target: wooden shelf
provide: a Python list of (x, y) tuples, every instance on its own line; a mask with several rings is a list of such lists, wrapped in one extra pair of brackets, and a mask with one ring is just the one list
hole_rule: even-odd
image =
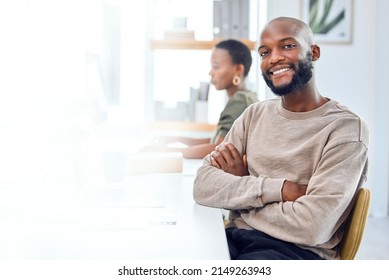
[[(151, 49), (155, 50), (158, 49), (188, 49), (194, 50), (192, 49), (203, 50), (208, 50), (213, 48), (220, 40), (205, 41), (189, 40), (151, 40), (150, 43)], [(256, 42), (245, 39), (241, 39), (242, 42), (246, 44), (249, 48), (251, 50), (256, 50)]]

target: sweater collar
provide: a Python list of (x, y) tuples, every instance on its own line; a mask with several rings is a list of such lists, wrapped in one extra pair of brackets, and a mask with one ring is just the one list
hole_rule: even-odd
[(329, 110), (335, 106), (336, 106), (336, 102), (334, 100), (328, 99), (329, 101), (320, 107), (314, 110), (305, 112), (295, 112), (289, 111), (283, 108), (281, 103), (280, 101), (276, 107), (276, 110), (279, 115), (285, 118), (293, 120), (302, 120), (309, 119), (322, 116), (326, 114)]

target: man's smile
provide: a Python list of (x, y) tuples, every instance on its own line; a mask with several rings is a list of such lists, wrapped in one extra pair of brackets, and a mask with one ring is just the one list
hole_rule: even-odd
[(290, 67), (285, 67), (287, 68), (282, 68), (274, 71), (270, 71), (270, 74), (275, 75), (276, 75), (280, 74), (291, 69)]

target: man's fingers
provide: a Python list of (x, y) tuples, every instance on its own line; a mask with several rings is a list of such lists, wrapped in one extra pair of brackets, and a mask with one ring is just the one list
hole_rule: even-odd
[(223, 158), (225, 163), (231, 162), (233, 159), (233, 157), (229, 148), (228, 149), (225, 145), (221, 144), (216, 149), (216, 150)]
[(224, 147), (228, 148), (233, 159), (237, 160), (241, 158), (239, 153), (235, 146), (233, 144), (229, 143), (228, 143), (224, 145), (226, 146)]
[(247, 156), (245, 153), (243, 156), (243, 163), (246, 168), (248, 168), (247, 157)]
[(239, 153), (235, 146), (231, 144), (222, 143), (221, 145), (217, 146), (210, 156), (211, 161), (211, 165), (220, 169), (226, 172), (236, 176), (245, 176), (249, 174), (247, 168), (247, 157), (240, 157)]
[(218, 163), (212, 155), (212, 153), (210, 157), (211, 161), (211, 164), (212, 166), (217, 168), (220, 169), (221, 169), (220, 165)]
[(216, 164), (217, 162), (217, 164), (219, 168), (223, 168), (226, 164), (226, 162), (224, 158), (220, 153), (220, 152), (216, 150), (211, 153), (211, 160), (213, 160)]

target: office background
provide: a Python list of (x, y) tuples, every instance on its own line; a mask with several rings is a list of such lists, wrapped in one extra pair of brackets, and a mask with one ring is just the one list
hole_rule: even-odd
[[(0, 31), (2, 43), (0, 47), (0, 144), (2, 173), (0, 183), (9, 184), (23, 177), (35, 178), (37, 182), (56, 176), (45, 171), (41, 167), (53, 168), (50, 162), (54, 160), (57, 164), (56, 173), (63, 175), (60, 170), (68, 163), (62, 160), (79, 134), (74, 135), (74, 122), (80, 130), (91, 131), (97, 121), (107, 119), (117, 128), (133, 129), (134, 134), (143, 130), (150, 108), (150, 97), (145, 95), (150, 82), (147, 70), (152, 57), (149, 46), (150, 26), (148, 16), (151, 1), (102, 1), (86, 0), (80, 1), (16, 0), (0, 2)], [(322, 58), (316, 63), (318, 87), (321, 93), (341, 102), (362, 116), (370, 126), (369, 178), (365, 186), (372, 190), (371, 215), (375, 217), (388, 217), (389, 199), (389, 94), (389, 68), (389, 55), (386, 49), (389, 38), (388, 0), (358, 0), (352, 1), (351, 26), (351, 40), (345, 43), (321, 42)], [(106, 103), (99, 104), (99, 96), (91, 96), (85, 81), (85, 52), (101, 54), (111, 50), (115, 44), (120, 45), (117, 51), (122, 63), (116, 66), (103, 58), (97, 63), (102, 66), (103, 72), (110, 68), (110, 73), (117, 73), (111, 79), (111, 92), (118, 91), (120, 99), (113, 98)], [(251, 30), (249, 36), (251, 40), (257, 40), (258, 32), (267, 20), (282, 15), (303, 18), (304, 0), (250, 1), (254, 8), (249, 13), (256, 21), (250, 21)], [(212, 40), (212, 30), (203, 26), (204, 22), (210, 26), (206, 19), (212, 17), (208, 0), (186, 1), (193, 13), (202, 15), (203, 22), (196, 35), (205, 40)], [(203, 76), (196, 80), (207, 79), (208, 65), (196, 67), (189, 62), (184, 69), (173, 69), (167, 73), (166, 83), (175, 83), (182, 77), (201, 72)], [(255, 82), (261, 99), (272, 97), (259, 80)], [(106, 29), (115, 30), (120, 25), (120, 36), (115, 36)], [(115, 14), (115, 8), (107, 12), (112, 7), (120, 7), (121, 14)]]

